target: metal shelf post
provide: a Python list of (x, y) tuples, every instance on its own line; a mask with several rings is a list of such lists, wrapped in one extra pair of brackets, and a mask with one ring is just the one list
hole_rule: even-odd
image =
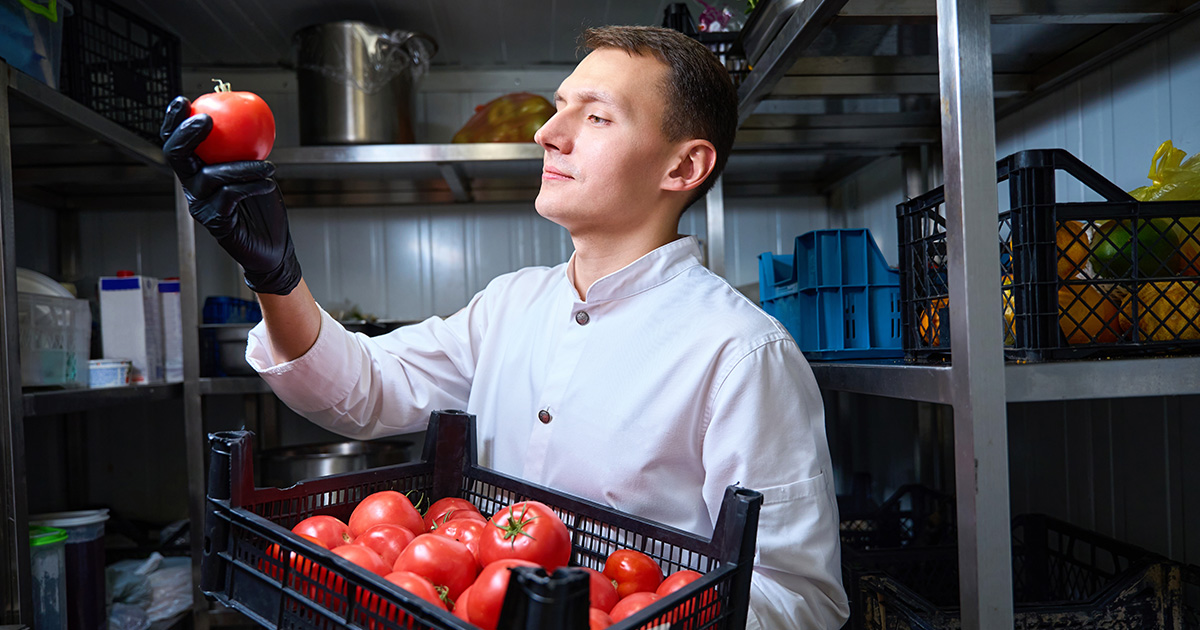
[(1013, 610), (1005, 374), (1001, 314), (994, 297), (1000, 293), (999, 247), (996, 229), (998, 206), (995, 177), (995, 140), (989, 7), (977, 0), (937, 0), (937, 14), (943, 153), (945, 179), (951, 336), (954, 340), (951, 374), (954, 433), (961, 618), (963, 629), (987, 629), (1013, 628)]

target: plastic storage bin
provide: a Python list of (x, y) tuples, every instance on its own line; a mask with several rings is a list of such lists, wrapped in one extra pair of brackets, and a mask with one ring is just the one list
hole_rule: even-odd
[(759, 276), (760, 298), (763, 309), (783, 323), (808, 359), (820, 360), (839, 359), (886, 358), (902, 356), (899, 304), (899, 272), (889, 268), (868, 229), (849, 230), (817, 230), (796, 237), (793, 256), (780, 256), (769, 252), (759, 255)]
[[(1030, 361), (1194, 352), (1200, 347), (1200, 201), (1139, 202), (1063, 149), (1022, 151), (997, 162), (997, 181), (1008, 183), (998, 191), (1008, 208), (999, 213), (998, 234), (1002, 279), (996, 307), (1003, 309), (1005, 353), (1008, 359)], [(943, 188), (939, 188), (897, 206), (900, 245), (903, 340), (907, 354), (915, 358), (949, 358), (947, 267)], [(1067, 203), (1056, 200), (1056, 180), (1075, 179), (1105, 201)]]
[(203, 323), (208, 324), (256, 323), (262, 320), (261, 308), (256, 301), (226, 296), (210, 296), (205, 299), (202, 315)]
[[(685, 567), (704, 573), (701, 578), (610, 628), (618, 630), (646, 627), (665, 613), (676, 616), (676, 628), (733, 629), (745, 626), (761, 494), (744, 488), (728, 487), (711, 540), (639, 519), (597, 504), (479, 467), (476, 462), (474, 418), (460, 412), (434, 412), (426, 433), (424, 461), (309, 480), (285, 489), (254, 487), (252, 434), (243, 431), (212, 434), (201, 589), (267, 628), (384, 628), (469, 630), (469, 624), (389, 585), (385, 580), (289, 532), (302, 518), (321, 513), (346, 519), (356, 504), (370, 493), (387, 489), (410, 493), (415, 502), (449, 496), (467, 498), (488, 516), (514, 501), (534, 499), (552, 506), (572, 532), (572, 565), (601, 569), (608, 553), (617, 548), (636, 548), (654, 557), (668, 574)], [(588, 580), (582, 571), (562, 571), (541, 580), (522, 572), (514, 575), (499, 627), (556, 630), (570, 626), (587, 627)], [(291, 566), (319, 566), (319, 580)], [(380, 615), (372, 610), (382, 603), (400, 614)], [(266, 553), (271, 544), (280, 546), (277, 554)], [(296, 563), (281, 561), (295, 552)]]
[(109, 518), (107, 509), (53, 513), (30, 516), (31, 525), (59, 528), (66, 531), (65, 552), (67, 604), (66, 615), (68, 627), (74, 630), (107, 630), (105, 579), (105, 548), (104, 541), (105, 523)]
[(31, 575), (33, 582), (33, 627), (39, 630), (67, 630), (67, 591), (65, 551), (65, 542), (68, 536), (66, 531), (56, 528), (33, 525), (30, 529), (30, 545)]
[(68, 53), (63, 64), (63, 91), (79, 102), (153, 142), (162, 143), (158, 135), (164, 111), (174, 97), (182, 93), (180, 44), (178, 37), (151, 23), (141, 16), (105, 0), (76, 0), (74, 17), (66, 22), (65, 39)]
[(0, 58), (4, 58), (9, 65), (45, 83), (54, 89), (59, 89), (64, 24), (73, 11), (70, 3), (62, 0), (0, 0)]
[(53, 386), (84, 387), (88, 386), (88, 367), (91, 333), (91, 312), (87, 300), (66, 298), (29, 293), (18, 293), (18, 323), (22, 386)]

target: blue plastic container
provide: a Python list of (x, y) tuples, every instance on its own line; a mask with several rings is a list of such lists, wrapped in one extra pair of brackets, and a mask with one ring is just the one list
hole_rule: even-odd
[(818, 230), (797, 236), (792, 256), (764, 253), (759, 256), (760, 301), (764, 310), (782, 322), (809, 360), (826, 360), (903, 357), (899, 300), (899, 271), (889, 268), (868, 229)]
[(202, 316), (204, 324), (214, 324), (257, 323), (262, 320), (261, 308), (257, 302), (240, 298), (225, 296), (210, 296), (205, 299)]

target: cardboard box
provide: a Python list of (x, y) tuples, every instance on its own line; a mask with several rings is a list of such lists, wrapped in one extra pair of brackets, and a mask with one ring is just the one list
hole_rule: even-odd
[(133, 372), (129, 381), (133, 384), (159, 383), (164, 381), (163, 339), (158, 281), (154, 278), (134, 275), (130, 272), (119, 272), (117, 277), (100, 277), (100, 310), (103, 359), (127, 359), (132, 361)]
[(183, 349), (182, 326), (180, 296), (180, 281), (176, 278), (168, 278), (158, 283), (162, 321), (164, 370), (164, 377), (167, 382), (180, 382), (184, 381), (183, 364)]

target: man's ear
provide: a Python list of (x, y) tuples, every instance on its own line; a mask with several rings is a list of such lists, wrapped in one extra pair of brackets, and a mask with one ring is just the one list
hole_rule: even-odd
[(681, 144), (679, 150), (675, 153), (671, 167), (663, 179), (662, 186), (663, 190), (674, 191), (686, 191), (694, 189), (702, 184), (715, 168), (716, 158), (715, 148), (710, 141), (700, 139), (694, 139)]

